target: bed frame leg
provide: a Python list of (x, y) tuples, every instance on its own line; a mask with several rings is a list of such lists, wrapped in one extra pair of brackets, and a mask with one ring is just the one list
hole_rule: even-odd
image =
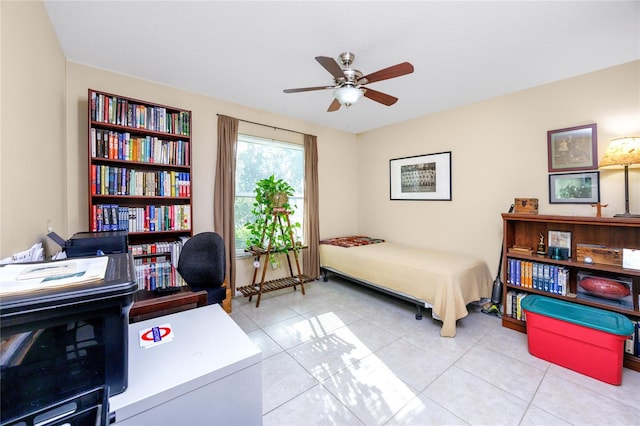
[(416, 303), (417, 312), (415, 316), (416, 320), (422, 320), (423, 317), (421, 311), (421, 305), (417, 304)]
[(327, 282), (328, 281), (327, 274), (327, 270), (323, 268), (321, 268), (321, 272), (323, 277), (323, 282)]

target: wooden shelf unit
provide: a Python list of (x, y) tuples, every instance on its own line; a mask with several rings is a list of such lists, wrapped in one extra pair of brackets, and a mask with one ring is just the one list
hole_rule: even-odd
[(167, 294), (157, 294), (147, 291), (138, 291), (135, 296), (135, 300), (129, 312), (129, 322), (133, 323), (190, 309), (207, 305), (207, 295), (206, 291), (193, 292), (188, 286), (182, 286), (178, 292)]
[[(176, 266), (181, 237), (188, 237), (192, 235), (191, 111), (95, 90), (88, 89), (88, 207), (89, 231), (128, 230), (129, 245), (132, 250), (135, 264), (169, 260)], [(151, 253), (149, 248), (157, 249), (158, 253)], [(136, 254), (143, 249), (145, 254)]]
[[(620, 313), (636, 320), (640, 319), (639, 295), (640, 291), (640, 271), (604, 264), (587, 264), (576, 259), (576, 243), (603, 245), (607, 247), (640, 249), (640, 219), (628, 218), (608, 218), (538, 215), (503, 213), (503, 255), (502, 276), (504, 285), (502, 299), (506, 302), (508, 291), (514, 290), (531, 294), (537, 294)], [(625, 308), (575, 297), (569, 297), (508, 283), (508, 265), (509, 259), (537, 262), (565, 267), (569, 272), (569, 280), (567, 289), (570, 293), (577, 294), (577, 273), (583, 271), (628, 277), (632, 280), (632, 290), (633, 308)], [(556, 260), (546, 256), (539, 256), (535, 254), (540, 232), (545, 238), (545, 244), (548, 244), (547, 237), (550, 230), (571, 232), (571, 258), (567, 260)], [(526, 323), (506, 315), (506, 303), (503, 306), (502, 326), (526, 333)], [(640, 372), (640, 357), (625, 354), (624, 366)], [(531, 247), (534, 251), (533, 255), (509, 253), (508, 249), (514, 246)]]
[[(262, 294), (269, 292), (291, 287), (295, 289), (300, 286), (303, 295), (305, 294), (304, 283), (313, 281), (313, 279), (301, 273), (299, 261), (298, 252), (306, 247), (289, 248), (284, 254), (288, 263), (289, 276), (272, 280), (266, 280), (266, 274), (271, 254), (276, 252), (274, 247), (270, 246), (273, 239), (273, 232), (275, 232), (276, 226), (271, 226), (272, 233), (269, 237), (269, 244), (267, 249), (245, 250), (251, 253), (257, 261), (264, 259), (261, 263), (262, 271), (260, 281), (258, 281), (258, 274), (259, 268), (255, 268), (251, 284), (236, 288), (236, 290), (240, 292), (251, 301), (253, 296), (257, 295), (256, 307), (259, 307)], [(272, 223), (278, 222), (278, 229), (283, 232), (282, 220), (284, 219), (288, 225), (287, 229), (291, 229), (289, 213), (280, 209), (275, 209), (271, 217)], [(292, 253), (296, 268), (296, 273), (294, 273), (291, 258)], [(291, 231), (289, 241), (295, 241)], [(265, 225), (265, 229), (270, 228)]]

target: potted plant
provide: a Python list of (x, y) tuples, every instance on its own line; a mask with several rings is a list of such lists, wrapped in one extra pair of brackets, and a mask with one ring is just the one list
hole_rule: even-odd
[[(255, 251), (266, 250), (271, 242), (271, 255), (269, 261), (273, 264), (277, 264), (277, 254), (286, 252), (298, 246), (290, 238), (293, 233), (295, 239), (296, 229), (302, 227), (298, 222), (289, 224), (285, 221), (274, 220), (274, 209), (278, 209), (291, 215), (295, 207), (289, 203), (289, 197), (294, 195), (295, 189), (287, 182), (272, 175), (268, 178), (264, 178), (256, 182), (255, 193), (255, 199), (252, 210), (254, 221), (246, 224), (250, 234), (246, 242), (248, 247)], [(272, 234), (272, 241), (268, 240)]]

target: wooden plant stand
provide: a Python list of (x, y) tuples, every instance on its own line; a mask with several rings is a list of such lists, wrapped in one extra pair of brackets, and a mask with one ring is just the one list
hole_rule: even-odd
[[(291, 230), (290, 225), (289, 213), (284, 209), (274, 209), (271, 217), (272, 223), (269, 239), (269, 244), (266, 250), (246, 250), (254, 255), (257, 260), (261, 260), (262, 273), (259, 282), (257, 282), (259, 267), (254, 269), (252, 284), (237, 288), (241, 293), (251, 301), (253, 296), (257, 295), (256, 307), (259, 307), (262, 294), (286, 288), (293, 287), (295, 291), (299, 285), (304, 296), (305, 294), (304, 283), (314, 281), (311, 278), (301, 273), (298, 255), (298, 251), (307, 247), (290, 247), (285, 255), (287, 260), (289, 271), (289, 276), (272, 280), (266, 280), (266, 274), (269, 263), (269, 258), (275, 249), (272, 245), (273, 237), (277, 227), (281, 233), (285, 232), (283, 226), (282, 220), (286, 220), (287, 229)], [(294, 274), (291, 257), (292, 252), (296, 268), (296, 273)], [(290, 241), (294, 241), (292, 232), (290, 232)], [(265, 233), (269, 227), (265, 225)]]

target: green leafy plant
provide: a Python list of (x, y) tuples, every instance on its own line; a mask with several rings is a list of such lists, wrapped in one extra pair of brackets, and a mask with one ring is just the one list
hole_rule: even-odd
[(277, 253), (285, 253), (290, 249), (294, 249), (300, 245), (290, 239), (292, 234), (295, 240), (296, 230), (302, 227), (298, 222), (289, 224), (282, 216), (274, 215), (274, 209), (283, 209), (278, 211), (293, 213), (295, 206), (290, 205), (289, 198), (293, 196), (295, 192), (294, 188), (287, 182), (272, 175), (268, 178), (262, 179), (256, 182), (255, 193), (255, 201), (252, 208), (252, 213), (255, 221), (245, 224), (250, 233), (245, 245), (253, 250), (266, 250), (271, 245), (272, 255), (270, 259), (271, 264), (277, 262)]

